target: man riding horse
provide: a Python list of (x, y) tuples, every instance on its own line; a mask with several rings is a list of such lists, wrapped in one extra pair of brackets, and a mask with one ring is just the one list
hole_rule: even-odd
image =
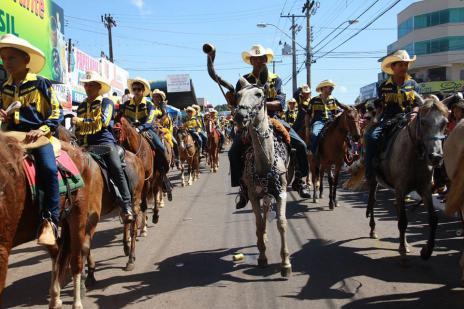
[(383, 71), (391, 77), (384, 81), (377, 87), (377, 93), (383, 104), (381, 114), (377, 116), (379, 122), (371, 127), (365, 134), (365, 145), (366, 149), (365, 154), (365, 176), (368, 181), (375, 180), (374, 158), (378, 155), (380, 141), (390, 121), (400, 115), (410, 112), (418, 112), (418, 107), (414, 106), (415, 98), (414, 91), (418, 92), (418, 86), (415, 80), (407, 73), (410, 65), (415, 61), (416, 57), (410, 58), (409, 54), (404, 50), (398, 50), (385, 58), (382, 62), (381, 66)]
[(166, 150), (159, 136), (154, 130), (153, 124), (156, 118), (161, 117), (166, 113), (164, 108), (156, 108), (153, 104), (147, 97), (151, 92), (149, 82), (142, 78), (138, 77), (133, 79), (128, 79), (128, 87), (133, 95), (133, 98), (121, 104), (117, 118), (124, 117), (135, 127), (137, 132), (142, 133), (146, 132), (149, 136), (151, 140), (151, 145), (155, 150), (157, 155), (155, 157), (156, 166), (163, 178), (163, 182), (164, 190), (169, 193), (172, 190), (170, 182), (166, 174), (169, 170), (169, 160), (166, 155)]
[[(62, 114), (58, 100), (55, 94), (50, 81), (43, 77), (37, 75), (45, 65), (45, 56), (40, 50), (25, 40), (9, 33), (0, 37), (0, 55), (3, 65), (9, 76), (8, 80), (0, 86), (0, 122), (5, 122), (6, 130), (27, 132), (25, 143), (31, 143), (44, 136), (50, 138), (62, 120)], [(44, 191), (41, 215), (42, 223), (39, 231), (38, 244), (43, 245), (54, 245), (56, 241), (56, 227), (58, 223), (60, 214), (59, 201), (60, 203), (58, 176), (58, 171), (52, 144), (50, 143), (32, 150), (37, 169), (38, 186)], [(19, 108), (10, 109), (17, 104)]]
[(298, 116), (298, 112), (297, 105), (298, 107), (297, 101), (293, 98), (291, 98), (291, 99), (287, 101), (287, 109), (285, 112), (285, 121), (293, 128), (295, 123)]
[(199, 148), (199, 152), (202, 153), (206, 146), (205, 143), (206, 143), (206, 139), (202, 138), (200, 133), (202, 129), (202, 123), (199, 119), (197, 113), (197, 109), (189, 105), (186, 109), (187, 116), (184, 122), (184, 126), (189, 132), (192, 137), (197, 144)]
[(308, 113), (309, 103), (311, 99), (311, 88), (306, 84), (298, 88), (294, 95), (293, 99), (295, 99), (297, 108), (297, 117), (294, 122), (293, 127), (296, 132), (301, 134), (300, 131), (305, 125), (305, 115)]
[[(302, 198), (309, 198), (310, 194), (302, 179), (308, 175), (309, 170), (306, 157), (307, 151), (306, 145), (293, 129), (291, 129), (289, 124), (282, 120), (277, 118), (289, 131), (291, 139), (291, 146), (296, 149), (296, 156), (297, 162), (296, 166), (295, 179), (291, 187), (297, 191)], [(242, 156), (247, 147), (242, 141), (240, 128), (235, 137), (232, 145), (229, 151), (229, 155), (232, 187), (240, 186), (239, 200), (235, 207), (238, 209), (245, 207), (248, 201), (247, 193), (245, 192), (244, 187), (240, 182), (243, 166)], [(263, 67), (273, 59), (274, 55), (272, 49), (267, 49), (260, 45), (253, 45), (250, 50), (242, 53), (242, 58), (244, 62), (253, 66), (252, 72), (243, 76), (250, 84), (257, 84), (259, 79), (259, 75)], [(269, 117), (274, 117), (277, 113), (285, 110), (285, 95), (282, 91), (282, 80), (275, 74), (269, 74), (268, 82), (269, 86), (266, 92), (266, 104)], [(228, 100), (230, 105), (234, 105), (234, 97), (228, 93)], [(235, 93), (238, 93), (242, 87), (239, 81), (237, 84)]]
[(335, 86), (336, 86), (334, 82), (330, 80), (323, 80), (316, 88), (316, 92), (320, 93), (320, 95), (311, 99), (309, 105), (309, 110), (311, 129), (311, 133), (310, 150), (315, 157), (317, 153), (317, 148), (322, 130), (327, 123), (329, 121), (333, 120), (336, 114), (341, 110), (347, 110), (350, 108), (340, 103), (335, 97), (331, 96)]
[(98, 152), (107, 166), (109, 174), (119, 191), (121, 199), (120, 202), (121, 216), (124, 223), (131, 223), (134, 219), (134, 215), (132, 209), (132, 199), (128, 183), (123, 170), (115, 139), (111, 131), (112, 123), (114, 116), (114, 103), (108, 98), (102, 96), (110, 90), (110, 86), (96, 71), (89, 71), (82, 81), (87, 97), (78, 107), (77, 112), (77, 116), (72, 118), (72, 122), (76, 128), (76, 135), (79, 140), (79, 144), (94, 151), (100, 147), (103, 147)]

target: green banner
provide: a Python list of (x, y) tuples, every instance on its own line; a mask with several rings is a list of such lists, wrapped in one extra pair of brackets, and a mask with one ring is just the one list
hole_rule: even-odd
[(63, 9), (50, 0), (0, 0), (0, 35), (7, 33), (14, 34), (27, 40), (42, 51), (46, 57), (46, 64), (40, 74), (56, 82), (63, 82), (66, 66), (66, 47), (64, 39), (64, 14)]

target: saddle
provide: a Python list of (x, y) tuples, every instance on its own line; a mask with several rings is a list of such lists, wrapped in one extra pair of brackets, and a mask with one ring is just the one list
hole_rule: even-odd
[(380, 144), (379, 151), (375, 157), (379, 162), (386, 159), (386, 157), (389, 152), (401, 129), (405, 127), (409, 123), (405, 115), (406, 114), (400, 114), (395, 117), (384, 122), (382, 125), (384, 129), (382, 136), (381, 135), (379, 146)]

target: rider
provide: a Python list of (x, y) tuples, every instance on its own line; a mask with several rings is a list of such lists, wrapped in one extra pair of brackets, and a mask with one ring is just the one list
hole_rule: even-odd
[(304, 125), (304, 123), (305, 115), (308, 113), (309, 103), (311, 99), (311, 91), (310, 87), (306, 84), (305, 84), (299, 88), (295, 93), (294, 96), (295, 101), (296, 99), (298, 110), (298, 115), (294, 123), (293, 127), (296, 132), (299, 132)]
[(196, 114), (195, 116), (197, 119), (200, 125), (200, 129), (199, 129), (198, 133), (202, 141), (203, 149), (203, 151), (206, 151), (208, 147), (207, 138), (207, 136), (205, 132), (205, 127), (202, 113), (201, 112), (201, 108), (199, 105), (195, 104), (192, 105), (192, 106), (195, 110)]
[(132, 199), (128, 183), (123, 170), (114, 137), (111, 131), (112, 121), (114, 114), (114, 103), (108, 98), (102, 96), (110, 90), (110, 86), (96, 71), (88, 71), (82, 81), (87, 97), (78, 107), (77, 112), (77, 116), (72, 118), (72, 122), (76, 127), (76, 134), (79, 139), (80, 144), (84, 146), (103, 146), (109, 149), (108, 153), (100, 156), (105, 162), (111, 177), (120, 192), (121, 198), (120, 205), (123, 222), (128, 223), (133, 221), (134, 215), (132, 211)]
[(166, 113), (164, 108), (155, 108), (154, 104), (147, 98), (151, 92), (149, 82), (140, 77), (136, 77), (136, 78), (128, 80), (128, 87), (133, 95), (133, 98), (125, 102), (120, 106), (120, 110), (116, 118), (125, 117), (131, 124), (135, 126), (136, 131), (140, 133), (146, 132), (150, 135), (152, 143), (156, 151), (155, 160), (155, 164), (163, 179), (164, 190), (169, 193), (171, 192), (171, 184), (166, 174), (169, 170), (169, 161), (166, 154), (166, 149), (157, 133), (154, 130), (153, 125), (156, 117), (161, 117)]
[(334, 82), (330, 80), (323, 80), (316, 88), (316, 92), (320, 93), (320, 95), (311, 99), (309, 105), (309, 109), (311, 128), (311, 142), (310, 149), (313, 155), (316, 155), (317, 147), (321, 132), (325, 124), (329, 121), (333, 119), (340, 109), (346, 110), (349, 108), (342, 104), (335, 98), (331, 95), (334, 88), (336, 86)]
[(185, 127), (189, 132), (197, 144), (199, 148), (199, 152), (202, 153), (202, 151), (203, 147), (204, 147), (202, 138), (201, 138), (199, 133), (201, 129), (201, 124), (199, 120), (196, 116), (196, 109), (189, 105), (186, 109), (187, 116), (184, 122)]
[[(296, 157), (297, 161), (295, 175), (295, 179), (291, 187), (297, 191), (302, 198), (309, 198), (310, 194), (302, 179), (308, 175), (309, 170), (306, 156), (308, 151), (304, 142), (290, 126), (289, 124), (282, 120), (278, 119), (289, 131), (291, 139), (291, 146), (296, 149)], [(238, 130), (231, 147), (229, 151), (229, 155), (232, 187), (240, 186), (241, 189), (239, 194), (240, 198), (235, 208), (239, 209), (245, 207), (248, 201), (247, 193), (245, 191), (245, 187), (241, 183), (240, 179), (242, 175), (242, 156), (246, 148), (241, 138), (241, 132)], [(274, 55), (272, 49), (267, 49), (260, 45), (253, 45), (250, 50), (242, 53), (242, 58), (246, 64), (251, 64), (253, 68), (252, 72), (243, 76), (250, 84), (257, 84), (261, 70), (268, 63), (272, 61)], [(285, 95), (282, 91), (282, 80), (275, 74), (269, 74), (268, 79), (269, 87), (266, 94), (266, 108), (269, 116), (273, 117), (278, 113), (285, 109)], [(236, 83), (236, 93), (240, 92), (241, 86), (240, 81)], [(233, 99), (229, 97), (229, 104), (234, 105)]]
[(290, 125), (293, 127), (298, 115), (297, 102), (294, 98), (289, 99), (287, 102), (288, 107), (285, 113), (285, 121)]
[[(43, 136), (50, 137), (62, 119), (62, 112), (50, 81), (43, 77), (37, 75), (45, 65), (45, 56), (40, 50), (25, 40), (11, 34), (6, 34), (0, 37), (0, 55), (5, 69), (10, 77), (0, 86), (0, 118), (6, 125), (7, 130), (27, 132), (25, 142), (33, 142)], [(50, 144), (32, 150), (37, 168), (37, 181), (44, 193), (43, 204), (44, 209), (40, 210), (42, 221), (37, 244), (44, 245), (56, 245), (56, 226), (59, 221), (60, 212), (59, 205), (59, 187), (57, 175), (58, 172), (52, 145)], [(5, 111), (9, 106), (20, 101), (21, 107), (10, 114)]]
[(212, 109), (209, 113), (210, 120), (211, 120), (214, 125), (214, 127), (218, 133), (220, 137), (219, 146), (219, 150), (221, 151), (223, 147), (224, 143), (224, 135), (221, 129), (222, 125), (218, 118), (218, 111), (214, 109)]
[(366, 149), (365, 156), (366, 178), (369, 181), (375, 179), (375, 173), (373, 161), (379, 150), (379, 142), (386, 127), (386, 122), (406, 112), (418, 111), (418, 107), (414, 105), (415, 96), (414, 91), (418, 92), (418, 86), (415, 80), (407, 73), (410, 65), (415, 61), (416, 57), (410, 58), (409, 54), (404, 50), (398, 50), (387, 56), (382, 62), (381, 67), (384, 72), (391, 76), (376, 87), (378, 96), (383, 102), (383, 113), (377, 118), (381, 120), (369, 130), (365, 135), (365, 143)]

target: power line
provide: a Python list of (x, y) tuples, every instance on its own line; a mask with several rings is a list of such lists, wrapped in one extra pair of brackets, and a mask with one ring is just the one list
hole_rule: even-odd
[(322, 58), (328, 54), (332, 52), (343, 45), (350, 40), (356, 36), (372, 24), (390, 10), (400, 2), (402, 0), (397, 0), (387, 8), (379, 15), (377, 16), (357, 32), (351, 36), (335, 47), (331, 50), (327, 52), (315, 59), (316, 60)]

